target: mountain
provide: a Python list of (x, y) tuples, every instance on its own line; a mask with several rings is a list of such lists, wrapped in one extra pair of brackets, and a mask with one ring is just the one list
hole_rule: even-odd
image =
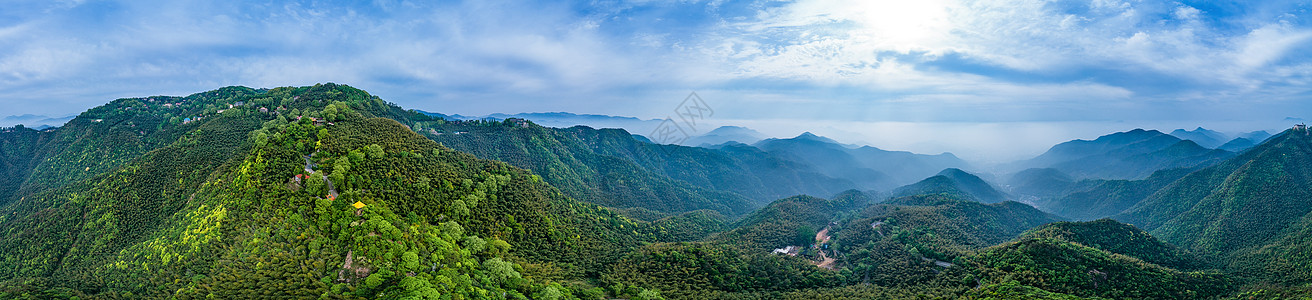
[(903, 197), (869, 206), (837, 221), (836, 233), (831, 231), (835, 253), (841, 256), (843, 265), (852, 272), (852, 277), (862, 283), (883, 286), (897, 286), (935, 283), (933, 288), (920, 290), (951, 290), (960, 286), (969, 291), (975, 284), (956, 263), (978, 250), (1012, 239), (1027, 230), (1046, 223), (1058, 221), (1055, 217), (1023, 204), (1012, 202), (985, 204), (960, 198), (952, 195), (936, 194)]
[(1117, 254), (1133, 257), (1146, 262), (1181, 270), (1190, 270), (1207, 268), (1202, 261), (1173, 245), (1166, 243), (1131, 225), (1122, 223), (1109, 219), (1102, 219), (1088, 222), (1057, 222), (1044, 225), (1025, 232), (1019, 239), (1052, 239), (1079, 244), (1085, 246)]
[(922, 245), (929, 248), (951, 249), (955, 252), (964, 253), (1011, 240), (1027, 230), (1048, 223), (1060, 221), (1057, 217), (1043, 212), (1027, 205), (1011, 201), (989, 204), (985, 204), (946, 194), (924, 194), (895, 198), (866, 208), (854, 219), (847, 222), (837, 238), (842, 244), (855, 246), (868, 242), (870, 238), (892, 235), (898, 230), (907, 230), (923, 238), (937, 241), (932, 245)]
[[(548, 128), (526, 120), (451, 120), (400, 108), (362, 90), (335, 84), (265, 89), (231, 87), (180, 97), (123, 98), (86, 111), (57, 129), (0, 128), (0, 292), (0, 299), (188, 299), (213, 298), (448, 299), (868, 299), (943, 298), (947, 299), (1200, 298), (1295, 298), (1308, 295), (1312, 232), (1312, 137), (1305, 129), (1288, 130), (1234, 157), (1209, 166), (1158, 170), (1142, 180), (1076, 179), (1057, 168), (1027, 170), (1011, 176), (1009, 190), (1030, 197), (1047, 210), (1087, 217), (1117, 211), (1116, 221), (1062, 222), (1063, 218), (1015, 201), (979, 177), (956, 168), (939, 168), (922, 177), (923, 186), (882, 202), (882, 192), (855, 190), (852, 180), (830, 177), (798, 155), (846, 155), (851, 165), (876, 171), (858, 148), (809, 134), (783, 142), (773, 151), (741, 143), (725, 143), (708, 148), (650, 144), (620, 129)], [(1139, 154), (1189, 152), (1197, 143), (1179, 141)], [(921, 159), (916, 171), (943, 157), (882, 153)], [(827, 149), (833, 152), (807, 154), (798, 149)], [(1121, 146), (1094, 152), (1120, 154)]]
[(816, 232), (826, 227), (831, 219), (840, 212), (863, 207), (872, 202), (870, 197), (858, 191), (853, 190), (838, 194), (832, 200), (807, 196), (798, 196), (777, 200), (737, 222), (734, 228), (711, 238), (709, 240), (733, 245), (737, 248), (753, 251), (765, 252), (791, 245), (800, 245), (793, 240), (803, 232), (810, 232), (806, 235), (814, 236)]
[(1273, 135), (1266, 131), (1262, 130), (1260, 131), (1256, 131), (1245, 133), (1240, 134), (1235, 138), (1242, 138), (1250, 140), (1256, 143), (1260, 143), (1273, 136)]
[(753, 145), (757, 148), (785, 159), (812, 165), (828, 176), (853, 181), (860, 189), (888, 190), (897, 186), (915, 182), (946, 168), (957, 168), (966, 167), (966, 163), (950, 153), (935, 155), (925, 155), (902, 151), (888, 151), (869, 146), (857, 147), (841, 144), (833, 140), (806, 132), (796, 137), (788, 139), (766, 139)]
[(1063, 192), (1057, 195), (1039, 198), (1034, 201), (1036, 206), (1041, 209), (1074, 220), (1092, 220), (1110, 217), (1121, 213), (1137, 204), (1158, 190), (1193, 172), (1195, 169), (1180, 168), (1163, 170), (1155, 172), (1146, 179), (1138, 180), (1121, 180), (1087, 179), (1068, 185)]
[(901, 197), (925, 194), (958, 194), (983, 203), (996, 203), (1006, 201), (1009, 197), (998, 191), (989, 183), (974, 175), (956, 168), (950, 168), (942, 171), (936, 175), (916, 183), (895, 189), (892, 193), (894, 197)]
[(1073, 178), (1057, 169), (1049, 168), (1030, 168), (1011, 175), (1007, 182), (1011, 192), (1024, 199), (1028, 198), (1030, 202), (1039, 199), (1058, 196), (1063, 194), (1074, 185), (1075, 181)]
[(1184, 271), (1148, 262), (1135, 255), (1151, 254), (1150, 258), (1174, 259), (1174, 256), (1160, 256), (1158, 251), (1174, 251), (1169, 246), (1128, 226), (1110, 224), (1100, 221), (1091, 223), (1059, 223), (1040, 228), (1014, 241), (986, 249), (962, 261), (980, 283), (1030, 285), (1049, 292), (1063, 293), (1077, 296), (1122, 299), (1198, 299), (1218, 297), (1229, 292), (1231, 282), (1220, 274), (1213, 272)]
[(74, 118), (74, 116), (59, 117), (52, 117), (41, 115), (26, 114), (22, 115), (11, 115), (0, 118), (0, 127), (8, 126), (11, 127), (18, 125), (24, 125), (28, 127), (37, 128), (39, 131), (43, 127), (57, 127), (61, 126), (70, 120)]
[[(1290, 129), (1233, 158), (1213, 166), (1193, 172), (1157, 191), (1130, 209), (1114, 218), (1143, 228), (1166, 241), (1192, 251), (1224, 257), (1248, 257), (1241, 260), (1232, 260), (1231, 269), (1252, 270), (1254, 276), (1278, 277), (1281, 270), (1292, 266), (1288, 258), (1275, 256), (1302, 247), (1312, 207), (1312, 138), (1305, 129)], [(1312, 278), (1294, 273), (1291, 277), (1298, 281), (1306, 282)]]
[(1225, 134), (1200, 127), (1190, 131), (1182, 129), (1176, 129), (1169, 134), (1183, 140), (1191, 140), (1203, 147), (1214, 149), (1221, 145), (1229, 139)]
[(682, 143), (685, 145), (699, 146), (704, 145), (717, 145), (729, 142), (734, 142), (746, 144), (752, 144), (767, 138), (764, 134), (748, 128), (736, 126), (721, 126), (703, 135), (693, 137)]
[(20, 126), (8, 128), (0, 128), (0, 205), (8, 203), (37, 164), (43, 160), (45, 146), (51, 141), (55, 134), (51, 132), (44, 132)]
[(1240, 138), (1235, 138), (1216, 148), (1219, 149), (1238, 153), (1253, 147), (1258, 144), (1252, 140), (1246, 138), (1238, 137)]
[(528, 120), (540, 125), (550, 127), (565, 128), (577, 126), (586, 126), (594, 128), (615, 128), (624, 129), (630, 132), (646, 134), (658, 127), (662, 120), (656, 119), (645, 120), (633, 117), (603, 115), (595, 114), (581, 114), (562, 112), (514, 113), (516, 114), (497, 113), (481, 116), (466, 116), (457, 114), (449, 115), (431, 112), (418, 111), (429, 116), (455, 121), (502, 121), (508, 119), (515, 118)]
[(419, 125), (416, 130), (431, 139), (456, 150), (471, 153), (482, 158), (503, 161), (535, 172), (573, 198), (615, 208), (641, 208), (667, 215), (702, 209), (710, 209), (734, 217), (746, 214), (772, 200), (799, 194), (829, 195), (855, 187), (851, 182), (826, 176), (812, 166), (786, 161), (753, 148), (727, 147), (718, 149), (654, 144), (640, 140), (622, 129), (593, 129), (588, 127), (552, 128), (540, 126), (531, 122), (493, 121), (435, 121), (428, 125)]
[[(606, 209), (569, 199), (528, 171), (447, 149), (407, 128), (426, 120), (359, 90), (340, 85), (328, 84), (302, 88), (254, 89), (235, 87), (183, 97), (121, 99), (85, 112), (57, 132), (77, 140), (45, 143), (48, 159), (39, 162), (14, 200), (0, 207), (0, 293), (3, 298), (32, 297), (123, 298), (229, 298), (262, 296), (298, 298), (457, 297), (470, 298), (496, 294), (519, 298), (568, 293), (572, 290), (532, 278), (586, 278), (650, 239), (652, 229)], [(600, 293), (604, 296), (633, 298), (648, 291), (637, 289)], [(33, 140), (2, 135), (6, 143)], [(48, 170), (77, 170), (74, 175)]]
[(1126, 179), (1136, 179), (1143, 178), (1158, 170), (1177, 168), (1190, 168), (1208, 166), (1235, 155), (1229, 151), (1208, 149), (1192, 141), (1188, 141), (1153, 130), (1136, 129), (1126, 132), (1121, 132), (1103, 136), (1091, 141), (1085, 140), (1075, 140), (1056, 145), (1040, 156), (1013, 164), (1012, 168), (1053, 168), (1077, 178)]

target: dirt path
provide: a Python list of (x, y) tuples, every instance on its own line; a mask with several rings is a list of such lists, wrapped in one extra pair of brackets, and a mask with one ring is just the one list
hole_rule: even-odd
[[(836, 259), (828, 256), (824, 250), (818, 250), (821, 260), (822, 261), (816, 265), (820, 267), (831, 270), (835, 270)], [(823, 229), (817, 233), (815, 238), (818, 244), (827, 243), (830, 239), (829, 233), (830, 227), (827, 226)]]

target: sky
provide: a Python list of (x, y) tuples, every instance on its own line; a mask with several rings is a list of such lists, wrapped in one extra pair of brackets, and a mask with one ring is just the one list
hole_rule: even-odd
[(776, 137), (809, 131), (845, 142), (928, 153), (948, 151), (973, 160), (998, 161), (1036, 155), (1057, 142), (1138, 128), (1173, 129), (1203, 127), (1225, 131), (1278, 130), (1312, 115), (1312, 14), (1307, 1), (955, 1), (951, 0), (643, 1), (184, 1), (10, 0), (0, 12), (0, 117), (28, 114), (63, 118), (118, 98), (157, 95), (185, 95), (232, 85), (256, 87), (301, 86), (330, 81), (355, 86), (407, 108), (461, 115), (560, 111), (657, 119), (667, 117), (690, 92), (697, 92), (714, 111), (707, 125), (746, 125)]

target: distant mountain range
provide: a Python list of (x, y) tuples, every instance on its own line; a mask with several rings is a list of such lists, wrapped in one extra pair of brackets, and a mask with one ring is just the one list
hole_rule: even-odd
[(499, 121), (511, 118), (525, 119), (546, 127), (566, 128), (581, 125), (596, 128), (617, 128), (624, 129), (632, 133), (645, 135), (649, 134), (661, 124), (661, 119), (650, 119), (646, 120), (634, 117), (616, 116), (593, 114), (579, 114), (562, 112), (514, 113), (516, 114), (497, 113), (481, 116), (468, 116), (456, 114), (451, 115), (422, 111), (418, 112), (431, 116), (438, 117), (450, 120), (486, 120)]
[(1204, 128), (1180, 132), (1190, 139), (1143, 129), (1059, 144), (1006, 177), (972, 172), (952, 154), (926, 155), (844, 144), (812, 133), (755, 141), (749, 128), (722, 128), (704, 136), (724, 141), (702, 147), (655, 144), (627, 130), (574, 126), (557, 128), (509, 118), (464, 120), (403, 109), (358, 89), (332, 83), (269, 89), (228, 87), (181, 97), (123, 98), (89, 110), (56, 129), (0, 128), (0, 283), (0, 299), (167, 299), (232, 298), (435, 299), (1078, 299), (1283, 299), (1312, 297), (1312, 133), (1299, 126), (1266, 139), (1260, 131), (1235, 137), (1217, 147), (1255, 145), (1236, 152), (1205, 148), (1193, 139), (1222, 141)]
[(74, 118), (76, 116), (54, 117), (50, 117), (42, 115), (25, 114), (23, 115), (11, 115), (0, 118), (0, 127), (12, 127), (16, 125), (25, 125), (23, 126), (40, 130), (51, 127), (57, 127), (61, 126)]
[(1154, 130), (1135, 129), (1130, 131), (1110, 134), (1091, 140), (1076, 140), (1062, 143), (1054, 146), (1040, 156), (1011, 164), (1010, 167), (1017, 169), (1040, 168), (1052, 168), (1076, 178), (1131, 179), (1143, 178), (1158, 170), (1173, 168), (1207, 166), (1233, 156), (1233, 152), (1206, 148), (1191, 140), (1186, 140)]
[(781, 157), (815, 166), (821, 172), (832, 177), (848, 179), (866, 189), (888, 190), (898, 186), (918, 181), (947, 168), (968, 168), (969, 164), (950, 153), (934, 155), (919, 154), (903, 151), (889, 151), (869, 146), (844, 145), (833, 140), (806, 132), (796, 137), (788, 139), (773, 138), (760, 141), (753, 146)]
[(1177, 129), (1171, 132), (1170, 135), (1186, 140), (1191, 140), (1203, 147), (1215, 149), (1220, 149), (1235, 152), (1243, 151), (1264, 141), (1273, 135), (1265, 131), (1257, 131), (1233, 134), (1227, 134), (1199, 127), (1193, 130), (1187, 131), (1183, 129)]
[(767, 138), (767, 136), (750, 128), (735, 126), (721, 126), (703, 135), (696, 136), (692, 137), (683, 143), (684, 145), (699, 146), (707, 146), (718, 145), (730, 142), (734, 142), (746, 144), (752, 144)]

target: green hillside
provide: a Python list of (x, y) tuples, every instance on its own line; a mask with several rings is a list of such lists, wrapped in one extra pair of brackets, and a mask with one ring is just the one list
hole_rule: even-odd
[[(1312, 137), (1305, 131), (1287, 130), (1240, 155), (1215, 166), (1194, 172), (1156, 192), (1117, 218), (1144, 228), (1167, 241), (1193, 251), (1214, 255), (1232, 261), (1231, 269), (1244, 269), (1263, 277), (1281, 277), (1305, 282), (1311, 278), (1302, 271), (1286, 273), (1286, 268), (1301, 265), (1298, 255), (1291, 257), (1277, 255), (1299, 253), (1300, 246), (1308, 215), (1312, 208), (1312, 151)], [(1268, 269), (1254, 268), (1254, 264), (1273, 266)]]
[(1121, 213), (1137, 204), (1158, 190), (1189, 174), (1195, 170), (1181, 168), (1161, 170), (1142, 180), (1115, 180), (1087, 179), (1071, 184), (1065, 188), (1063, 194), (1038, 199), (1035, 204), (1040, 208), (1061, 216), (1076, 220), (1092, 220), (1113, 216)]
[(1034, 227), (1059, 220), (1054, 216), (1017, 202), (1006, 202), (991, 204), (983, 204), (950, 194), (927, 194), (897, 198), (867, 207), (843, 222), (835, 237), (841, 251), (852, 253), (864, 245), (884, 239), (892, 239), (916, 249), (918, 253), (928, 257), (946, 261), (969, 254), (975, 250), (1007, 241)]
[(524, 121), (487, 122), (483, 121), (416, 121), (416, 129), (430, 138), (456, 150), (471, 153), (483, 158), (503, 161), (534, 171), (573, 198), (606, 206), (622, 208), (642, 208), (668, 214), (704, 209), (714, 210), (729, 216), (743, 215), (774, 199), (800, 194), (829, 195), (851, 187), (851, 183), (820, 175), (808, 166), (781, 162), (778, 158), (737, 149), (731, 151), (646, 143), (619, 129), (593, 129), (581, 126), (566, 128), (546, 128)]
[(1219, 274), (1202, 272), (1185, 272), (1145, 262), (1139, 259), (1055, 238), (1023, 238), (1016, 241), (987, 249), (965, 260), (974, 273), (974, 277), (982, 282), (1003, 283), (1014, 281), (1020, 284), (1033, 286), (1046, 291), (1086, 297), (1095, 297), (1119, 299), (1195, 299), (1219, 296), (1228, 292), (1228, 283)]
[(0, 128), (0, 206), (8, 202), (19, 189), (35, 167), (39, 163), (43, 160), (45, 146), (53, 139), (54, 131), (39, 131), (19, 126), (14, 128)]
[(849, 191), (836, 197), (832, 200), (807, 196), (798, 196), (777, 200), (738, 221), (732, 229), (710, 238), (710, 240), (755, 252), (764, 252), (791, 245), (808, 245), (817, 232), (823, 229), (840, 212), (865, 206), (871, 199), (858, 191)]
[(1070, 242), (1105, 251), (1132, 257), (1151, 263), (1177, 269), (1189, 270), (1205, 268), (1197, 258), (1185, 253), (1173, 245), (1168, 244), (1133, 226), (1108, 219), (1101, 219), (1096, 221), (1082, 222), (1057, 222), (1044, 225), (1024, 233), (1020, 239), (1052, 239)]
[[(453, 122), (400, 108), (366, 92), (341, 84), (265, 89), (231, 87), (187, 96), (120, 99), (88, 111), (58, 129), (0, 128), (0, 274), (0, 299), (241, 299), (245, 298), (410, 299), (1074, 299), (1080, 297), (1127, 299), (1287, 298), (1305, 296), (1312, 279), (1312, 180), (1312, 135), (1290, 129), (1239, 155), (1209, 167), (1158, 170), (1143, 180), (1072, 179), (1059, 169), (1033, 169), (1013, 175), (1008, 191), (1045, 211), (1018, 202), (975, 175), (953, 168), (888, 194), (845, 189), (858, 184), (824, 175), (819, 165), (740, 143), (701, 148), (648, 144), (619, 129), (545, 128), (522, 120)], [(1161, 166), (1160, 152), (1194, 153), (1192, 142), (1176, 142), (1157, 150), (1124, 147), (1170, 140), (1140, 131), (1052, 153), (1114, 153), (1123, 163)], [(1115, 214), (1116, 221), (1066, 222), (1045, 210), (1079, 220)], [(792, 141), (840, 145), (814, 135)]]
[[(117, 298), (293, 297), (364, 298), (481, 298), (496, 294), (526, 297), (572, 293), (635, 297), (645, 292), (640, 288), (612, 291), (559, 285), (590, 277), (647, 238), (643, 225), (598, 207), (569, 200), (529, 172), (446, 149), (386, 117), (403, 116), (404, 112), (357, 89), (333, 84), (257, 91), (236, 98), (195, 98), (193, 105), (218, 106), (234, 100), (244, 103), (195, 121), (164, 126), (160, 134), (179, 138), (136, 157), (125, 151), (122, 159), (104, 162), (119, 167), (95, 166), (110, 171), (30, 194), (0, 208), (0, 259), (9, 267), (0, 272), (0, 298), (37, 294)], [(71, 158), (105, 152), (102, 147), (84, 139), (54, 150)], [(132, 125), (93, 121), (91, 126), (123, 127)], [(89, 128), (111, 132), (122, 129)]]
[(1008, 196), (998, 191), (990, 184), (976, 176), (959, 169), (951, 168), (942, 171), (936, 175), (913, 184), (897, 188), (892, 193), (894, 197), (901, 197), (930, 194), (951, 194), (960, 195), (983, 203), (997, 203), (1007, 200)]

